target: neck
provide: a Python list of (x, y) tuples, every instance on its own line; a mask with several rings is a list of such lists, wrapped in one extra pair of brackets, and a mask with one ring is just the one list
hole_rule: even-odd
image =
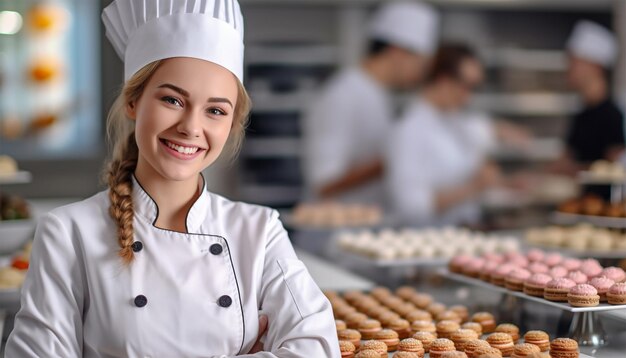
[(388, 88), (391, 86), (392, 82), (390, 72), (387, 67), (386, 62), (380, 59), (376, 58), (368, 58), (362, 62), (361, 68), (373, 79), (382, 86)]
[(426, 86), (422, 92), (423, 98), (436, 108), (441, 111), (445, 111), (450, 110), (449, 106), (447, 102), (447, 92), (435, 84), (431, 84)]
[(160, 228), (180, 232), (186, 232), (186, 220), (187, 214), (199, 196), (201, 191), (202, 180), (199, 176), (195, 176), (187, 180), (179, 181), (171, 180), (164, 178), (158, 173), (148, 164), (140, 158), (136, 167), (135, 175), (143, 188), (155, 202), (158, 208), (158, 215), (155, 225)]
[(599, 104), (605, 100), (608, 96), (608, 85), (606, 81), (603, 77), (596, 77), (594, 78), (590, 78), (580, 91), (582, 97), (584, 102), (588, 106), (593, 106)]

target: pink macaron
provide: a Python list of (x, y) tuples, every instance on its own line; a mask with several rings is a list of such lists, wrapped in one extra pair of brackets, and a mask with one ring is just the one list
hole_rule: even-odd
[(546, 288), (561, 289), (570, 289), (575, 286), (576, 286), (576, 283), (568, 278), (561, 277), (559, 278), (554, 278), (546, 284)]
[(611, 287), (616, 283), (612, 280), (604, 276), (599, 276), (590, 280), (589, 283), (592, 286), (597, 290), (597, 293), (600, 297), (600, 301), (603, 302), (607, 300), (606, 294)]
[(563, 259), (562, 255), (560, 253), (552, 252), (554, 253), (549, 253), (545, 255), (544, 259), (544, 263), (550, 267), (555, 266), (561, 263)]
[(528, 251), (527, 256), (528, 260), (532, 262), (542, 262), (545, 256), (545, 252), (539, 249), (532, 249)]
[(550, 269), (549, 274), (553, 277), (557, 278), (558, 277), (565, 277), (569, 272), (567, 269), (562, 266), (555, 266)]
[(570, 279), (576, 283), (577, 284), (587, 283), (588, 282), (588, 278), (585, 274), (580, 271), (572, 271), (571, 273), (570, 271), (566, 277)]
[(528, 266), (528, 270), (532, 272), (533, 273), (548, 273), (550, 269), (549, 268), (548, 266), (543, 263), (539, 262), (533, 262)]
[(574, 271), (579, 270), (583, 262), (579, 259), (573, 258), (565, 258), (561, 263), (560, 265), (564, 267), (569, 271)]
[(608, 267), (603, 269), (601, 276), (605, 276), (610, 279), (616, 282), (617, 283), (622, 282), (626, 280), (626, 273), (622, 268), (616, 267), (612, 266), (614, 267)]
[(488, 262), (504, 263), (505, 259), (502, 255), (496, 253), (490, 252), (486, 253), (485, 253), (481, 256)]
[(475, 257), (468, 261), (464, 267), (463, 272), (469, 275), (470, 276), (477, 277), (480, 273), (486, 261), (483, 258)]
[(590, 278), (592, 278), (601, 275), (603, 269), (602, 267), (597, 260), (593, 259), (585, 259), (587, 260), (583, 260), (580, 270)]
[(569, 292), (571, 294), (583, 296), (588, 296), (597, 295), (598, 293), (596, 288), (591, 285), (587, 284), (578, 284), (571, 288)]

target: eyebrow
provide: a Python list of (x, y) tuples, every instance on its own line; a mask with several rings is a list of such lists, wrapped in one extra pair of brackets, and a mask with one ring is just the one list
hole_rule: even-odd
[[(168, 88), (182, 95), (183, 96), (188, 98), (190, 96), (189, 92), (179, 87), (169, 83), (165, 83), (157, 87), (160, 88)], [(206, 101), (209, 102), (222, 103), (226, 103), (233, 107), (232, 103), (229, 99), (221, 97), (211, 97)]]

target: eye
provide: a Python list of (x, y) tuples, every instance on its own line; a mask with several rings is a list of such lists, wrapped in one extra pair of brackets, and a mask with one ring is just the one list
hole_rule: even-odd
[(226, 112), (219, 108), (215, 107), (207, 109), (207, 113), (208, 113), (212, 115), (221, 116), (226, 115)]
[(161, 100), (171, 105), (182, 107), (182, 103), (176, 98), (169, 96), (165, 96), (161, 98)]

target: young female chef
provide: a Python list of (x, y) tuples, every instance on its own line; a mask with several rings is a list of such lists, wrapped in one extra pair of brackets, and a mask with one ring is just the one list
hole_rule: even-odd
[(110, 115), (109, 126), (114, 128), (115, 148), (108, 172), (109, 189), (81, 202), (51, 211), (39, 224), (34, 243), (31, 266), (22, 291), (21, 309), (6, 347), (6, 357), (226, 357), (248, 353), (257, 339), (259, 310), (270, 320), (263, 352), (247, 355), (258, 357), (340, 357), (331, 307), (295, 254), (276, 212), (262, 207), (234, 202), (208, 192), (200, 172), (216, 160), (229, 140), (236, 146), (241, 139), (250, 102), (242, 85), (243, 49), (243, 21), (236, 0), (181, 1), (175, 0), (116, 0), (102, 12), (108, 36), (125, 63), (126, 84)]

